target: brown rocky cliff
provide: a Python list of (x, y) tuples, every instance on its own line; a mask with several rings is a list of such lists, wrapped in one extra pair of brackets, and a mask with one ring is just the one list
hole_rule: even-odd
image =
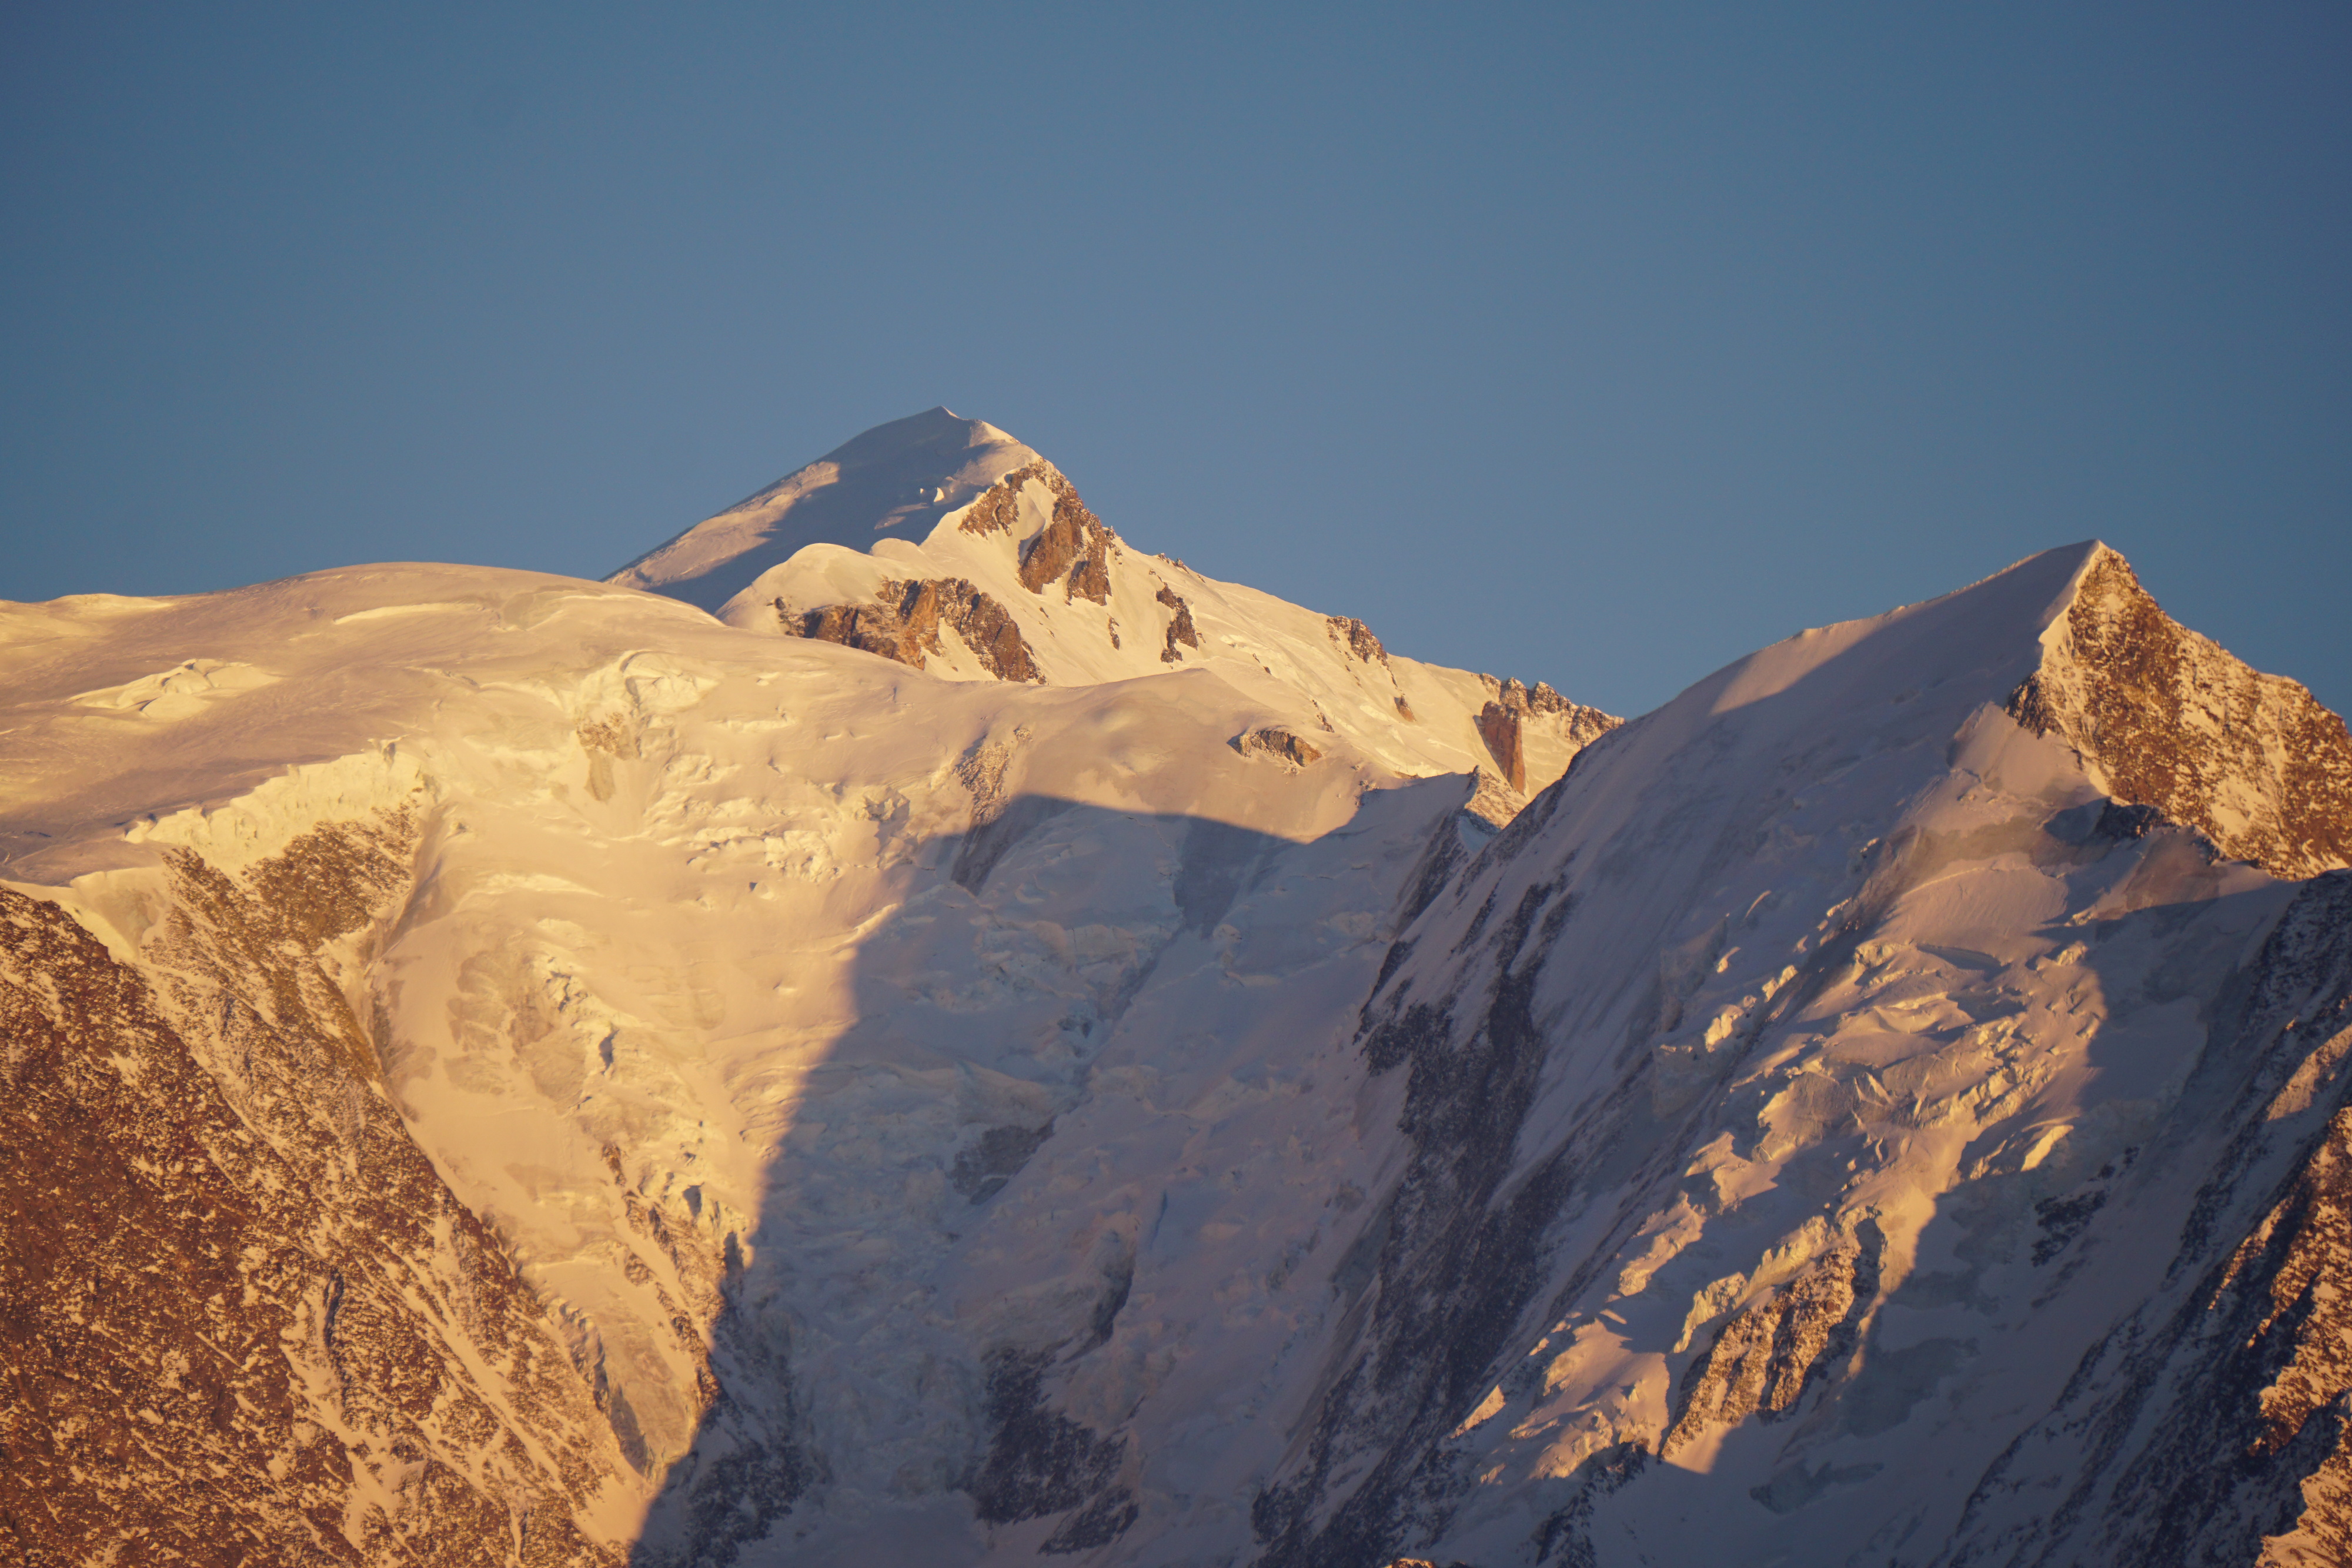
[(1624, 721), (1600, 709), (1573, 702), (1540, 680), (1531, 689), (1515, 678), (1506, 678), (1496, 684), (1496, 702), (1524, 719), (1545, 725), (1559, 738), (1579, 748), (1618, 727)]
[[(1546, 769), (1538, 779), (1538, 785), (1548, 782), (1579, 751), (1624, 721), (1593, 707), (1572, 702), (1542, 681), (1530, 687), (1517, 679), (1480, 675), (1492, 696), (1474, 719), (1477, 731), (1510, 790), (1523, 797), (1529, 790), (1528, 746), (1530, 729), (1543, 741), (1544, 754), (1536, 759)], [(1474, 813), (1498, 822), (1508, 820), (1515, 809), (1500, 810), (1509, 800), (1498, 791), (1481, 790), (1485, 806), (1473, 806)]]
[[(2352, 1390), (2352, 1111), (2338, 1111), (2285, 1197), (2269, 1212), (2231, 1257), (2222, 1281), (2222, 1291), (2252, 1285), (2267, 1300), (2248, 1344), (2277, 1335), (2283, 1362), (2273, 1382), (2259, 1393), (2263, 1431), (2251, 1448), (2258, 1456), (2282, 1451), (2300, 1435), (2312, 1416)], [(2340, 1438), (2329, 1463), (2336, 1472), (2337, 1531), (2352, 1547), (2352, 1514), (2341, 1506), (2352, 1489), (2352, 1459)]]
[(961, 531), (979, 536), (998, 532), (1011, 533), (1017, 522), (1019, 492), (1030, 479), (1043, 479), (1049, 471), (1047, 465), (1041, 463), (1024, 465), (1006, 474), (969, 506), (960, 525)]
[(1304, 768), (1320, 760), (1323, 752), (1289, 729), (1279, 727), (1264, 727), (1246, 732), (1228, 743), (1245, 757), (1254, 753), (1276, 758), (1294, 767)]
[(606, 1487), (635, 1485), (585, 1386), (495, 1240), (440, 1181), (379, 1087), (370, 1042), (311, 956), (320, 940), (356, 929), (405, 881), (401, 824), (321, 829), (237, 880), (182, 853), (172, 875), (175, 904), (144, 973), (120, 962), (57, 905), (0, 889), (0, 1134), (10, 1166), (0, 1229), (0, 1542), (26, 1564), (151, 1562), (200, 1564), (617, 1564), (619, 1552), (583, 1522)]
[(2299, 878), (2352, 864), (2352, 739), (2344, 722), (2295, 682), (2253, 671), (2210, 640), (2174, 622), (2142, 588), (2124, 557), (2102, 547), (2092, 560), (2039, 669), (2012, 695), (2009, 711), (2031, 730), (2063, 739), (2078, 752), (2095, 784), (2119, 801), (2149, 806), (2205, 834), (2230, 858), (2250, 861), (2282, 877)]
[(1109, 597), (1108, 556), (1115, 538), (1092, 513), (1076, 502), (1074, 493), (1066, 497), (1057, 495), (1053, 518), (1024, 548), (1018, 574), (1024, 586), (1039, 594), (1056, 580), (1065, 582), (1066, 599), (1082, 597), (1105, 604)]
[(1833, 1249), (1785, 1286), (1771, 1291), (1721, 1325), (1708, 1349), (1686, 1366), (1674, 1419), (1658, 1450), (1668, 1456), (1708, 1433), (1738, 1425), (1753, 1415), (1768, 1420), (1790, 1414), (1809, 1387), (1837, 1372), (1855, 1348), (1860, 1315), (1870, 1308), (1877, 1289), (1878, 1265), (1874, 1236)]

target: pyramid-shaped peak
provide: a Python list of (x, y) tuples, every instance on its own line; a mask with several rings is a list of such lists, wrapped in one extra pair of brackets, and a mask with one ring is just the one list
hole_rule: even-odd
[(2072, 745), (2096, 785), (2116, 800), (2155, 808), (2169, 819), (2200, 830), (2229, 858), (2252, 861), (2279, 876), (2300, 877), (2352, 864), (2352, 739), (2344, 722), (2294, 680), (2260, 673), (2165, 612), (2120, 552), (2094, 540), (2042, 638), (2044, 657), (2012, 696), (2009, 710), (2028, 727)]
[(937, 407), (871, 428), (804, 466), (671, 538), (613, 574), (607, 580), (681, 599), (714, 612), (766, 570), (812, 544), (829, 543), (866, 551), (884, 538), (920, 541), (946, 513), (972, 502), (1008, 473), (1030, 465), (1052, 467), (1039, 454), (994, 425)]

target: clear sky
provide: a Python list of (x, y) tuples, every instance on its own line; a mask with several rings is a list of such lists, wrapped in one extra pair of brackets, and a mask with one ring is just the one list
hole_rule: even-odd
[(0, 598), (212, 589), (369, 559), (461, 559), (595, 576), (870, 425), (942, 402), (1045, 451), (1131, 543), (1370, 624), (1398, 652), (1554, 684), (1580, 699), (1634, 713), (1762, 642), (1956, 588), (2036, 549), (2096, 535), (2125, 550), (2168, 609), (2252, 662), (2352, 707), (2352, 8), (2338, 4), (1918, 5), (131, 5), (0, 4)]

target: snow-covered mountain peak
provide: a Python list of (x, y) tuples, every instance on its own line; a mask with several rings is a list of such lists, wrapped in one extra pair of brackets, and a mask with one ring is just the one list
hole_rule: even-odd
[[(1771, 698), (1772, 723), (1813, 739), (1832, 732), (1868, 737), (1896, 709), (1936, 710), (1955, 725), (1977, 703), (1996, 702), (2029, 730), (2071, 747), (2088, 780), (2115, 800), (2152, 809), (2205, 836), (2227, 858), (2254, 862), (2276, 876), (2299, 877), (2352, 864), (2352, 742), (2343, 722), (2294, 681), (2259, 673), (2163, 612), (2119, 551), (2095, 539), (2039, 553), (1965, 589), (1876, 617), (1809, 631), (1750, 654), (1706, 678), (1636, 727), (1685, 740), (1726, 716)], [(1843, 656), (1867, 643), (1870, 658)]]
[[(2086, 543), (2040, 552), (1963, 589), (1872, 617), (1812, 628), (1736, 661), (1697, 683), (1659, 712), (1687, 711), (1694, 717), (1725, 713), (1805, 685), (1809, 708), (1843, 702), (1859, 695), (1854, 684), (1897, 694), (1922, 681), (1941, 691), (1975, 674), (2021, 679), (2041, 656), (2049, 627), (2063, 616), (2099, 546)], [(1852, 660), (1842, 656), (1865, 642), (1874, 649), (1870, 659)], [(1819, 694), (1822, 680), (1839, 683), (1833, 699)], [(1807, 718), (1835, 716), (1827, 709)]]
[[(1577, 750), (1617, 721), (1549, 687), (1421, 664), (1391, 653), (1361, 621), (1318, 612), (1134, 549), (1093, 511), (1059, 467), (996, 427), (940, 408), (866, 432), (792, 476), (689, 530), (608, 580), (686, 600), (747, 631), (834, 643), (948, 679), (1082, 686), (1206, 669), (1261, 707), (1262, 722), (1233, 739), (1241, 749), (1308, 767), (1337, 737), (1403, 776), (1477, 774), (1472, 810), (1497, 823), (1566, 768)], [(1253, 745), (1261, 733), (1286, 740)]]
[(948, 513), (969, 505), (1011, 471), (1043, 462), (1038, 454), (993, 425), (938, 407), (870, 429), (805, 466), (693, 527), (624, 567), (607, 580), (670, 595), (716, 612), (764, 571), (816, 542), (867, 549), (877, 537), (920, 540)]
[(1412, 1154), (1372, 1223), (1381, 1251), (1360, 1342), (1331, 1355), (1301, 1462), (1258, 1505), (1273, 1563), (1342, 1562), (1347, 1542), (1374, 1539), (1437, 1561), (1983, 1563), (2250, 1562), (2258, 1536), (2341, 1542), (2339, 1493), (2298, 1483), (2342, 1437), (2293, 1401), (2306, 1364), (2342, 1334), (2331, 1304), (2306, 1291), (2267, 1228), (2337, 1222), (2316, 1193), (2336, 1168), (2315, 1145), (2347, 1092), (2345, 877), (2284, 884), (2266, 869), (2328, 863), (2327, 768), (2301, 687), (2257, 674), (2161, 615), (2115, 550), (2089, 542), (2043, 553), (1940, 599), (1793, 637), (1737, 662), (1592, 747), (1406, 924), (1365, 1009), (1363, 1042), (1375, 1079), (1396, 1072)]

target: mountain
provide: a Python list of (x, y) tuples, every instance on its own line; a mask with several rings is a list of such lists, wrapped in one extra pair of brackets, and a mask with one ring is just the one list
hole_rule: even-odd
[[(89, 597), (0, 609), (0, 987), (10, 1210), (0, 1234), (0, 1533), (26, 1563), (1238, 1563), (2325, 1562), (2345, 1552), (2343, 1307), (2352, 980), (2352, 742), (2334, 715), (2169, 622), (2104, 546), (2053, 550), (1946, 598), (1776, 643), (1622, 727), (1545, 692), (1413, 664), (1343, 624), (1129, 549), (1040, 456), (940, 410), (854, 443), (600, 583), (467, 567), (372, 566), (171, 601)], [(985, 664), (1012, 627), (1034, 667)]]
[[(45, 1047), (16, 1145), (24, 1169), (55, 1170), (19, 1194), (12, 1363), (40, 1389), (19, 1437), (47, 1458), (18, 1469), (12, 1517), (47, 1521), (18, 1544), (70, 1557), (118, 1535), (157, 1555), (237, 1539), (243, 1551), (461, 1553), (497, 1516), (525, 1554), (713, 1560), (785, 1517), (860, 1522), (966, 1498), (986, 1405), (940, 1406), (940, 1376), (988, 1382), (991, 1356), (1036, 1337), (1016, 1301), (961, 1329), (932, 1321), (993, 1199), (1059, 1116), (1097, 1092), (1097, 1062), (1132, 1009), (1193, 1009), (1192, 1038), (1270, 990), (1359, 990), (1377, 957), (1376, 926), (1434, 839), (1458, 856), (1517, 802), (1467, 702), (1528, 713), (1539, 768), (1610, 721), (1526, 688), (1391, 658), (1366, 630), (1256, 596), (1273, 636), (1227, 625), (1215, 658), (1089, 684), (946, 679), (854, 647), (733, 629), (669, 598), (533, 575), (425, 566), (358, 569), (180, 601), (86, 598), (9, 610), (5, 872), (40, 942), (12, 959), (10, 998)], [(153, 1409), (173, 1442), (142, 1446), (78, 1511), (53, 1512), (87, 1469), (54, 1435)], [(1429, 715), (1318, 722), (1370, 678), (1420, 695)], [(91, 1302), (139, 1300), (144, 1279), (191, 1272), (219, 1289), (144, 1306), (136, 1333)], [(1244, 1045), (1154, 1074), (1211, 1093)], [(137, 1247), (110, 1238), (116, 1217), (175, 1209), (208, 1217), (147, 1227)], [(1054, 1260), (1053, 1277), (1095, 1312), (1101, 1266)], [(221, 1456), (237, 1485), (192, 1493), (172, 1482)], [(241, 1346), (242, 1383), (220, 1384), (202, 1346)], [(53, 1326), (79, 1314), (107, 1335), (61, 1351)], [(147, 1147), (163, 1128), (179, 1152), (159, 1172)], [(915, 1294), (870, 1291), (877, 1268)]]
[[(1590, 750), (1401, 936), (1363, 1016), (1360, 1049), (1376, 1077), (1402, 1079), (1402, 1137), (1360, 1332), (1328, 1351), (1328, 1387), (1302, 1419), (1303, 1458), (1260, 1501), (1266, 1562), (1337, 1563), (1393, 1541), (1475, 1563), (1699, 1560), (1737, 1538), (1737, 1561), (1900, 1563), (2338, 1562), (2345, 1539), (2340, 1307), (2333, 1300), (2352, 991), (2352, 891), (2337, 794), (2352, 769), (2342, 721), (2163, 620), (2118, 555), (2097, 545), (2051, 552), (1944, 600), (1790, 640), (1734, 664)], [(2275, 715), (2305, 744), (2277, 747)]]
[(1158, 675), (1173, 669), (1209, 670), (1278, 717), (1266, 744), (1317, 752), (1336, 734), (1400, 773), (1477, 772), (1483, 783), (1474, 809), (1496, 824), (1565, 768), (1575, 752), (1617, 721), (1549, 688), (1425, 664), (1391, 653), (1361, 621), (1307, 611), (1255, 590), (1206, 578), (1170, 558), (1135, 553), (1094, 514), (1057, 467), (993, 426), (938, 409), (877, 428), (684, 533), (607, 579), (682, 599), (746, 630), (835, 642), (946, 677), (1079, 685)]
[(639, 557), (607, 580), (675, 596), (717, 614), (763, 575), (812, 544), (856, 551), (884, 541), (905, 543), (926, 538), (949, 512), (967, 508), (1014, 471), (1041, 466), (1041, 455), (985, 422), (962, 420), (943, 407), (880, 425)]

